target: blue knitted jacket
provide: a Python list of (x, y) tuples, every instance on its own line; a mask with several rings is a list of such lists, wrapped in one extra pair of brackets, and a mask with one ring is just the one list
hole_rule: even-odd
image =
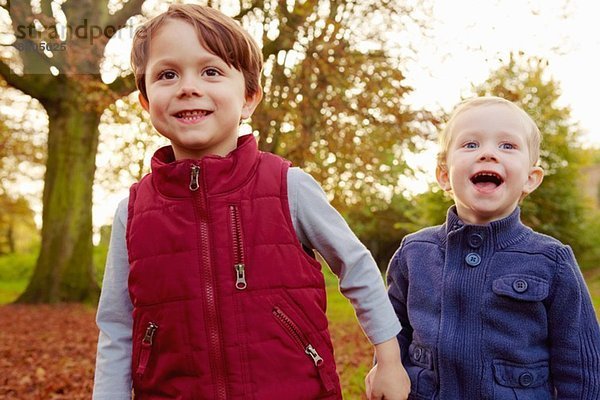
[(390, 263), (388, 273), (389, 295), (402, 327), (399, 337), (404, 365), (411, 379), (411, 399), (472, 400), (525, 399), (600, 400), (600, 331), (589, 294), (571, 249), (553, 238), (535, 232), (521, 223), (518, 208), (509, 216), (486, 225), (467, 225), (460, 221), (453, 207), (448, 212), (445, 225), (427, 228), (405, 237)]

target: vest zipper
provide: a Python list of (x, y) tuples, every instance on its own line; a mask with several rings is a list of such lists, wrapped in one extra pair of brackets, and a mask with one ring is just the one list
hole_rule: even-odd
[(204, 189), (203, 191), (197, 191), (200, 186), (200, 166), (191, 165), (191, 178), (189, 187), (194, 195), (194, 207), (196, 214), (199, 227), (202, 263), (203, 270), (204, 280), (204, 289), (206, 313), (207, 331), (210, 348), (209, 355), (216, 382), (215, 388), (216, 392), (216, 399), (221, 400), (227, 400), (226, 373), (223, 358), (223, 353), (216, 301), (215, 286), (210, 255), (208, 217), (208, 213)]
[(233, 239), (234, 267), (236, 278), (235, 286), (237, 290), (242, 290), (246, 289), (247, 285), (245, 274), (244, 252), (243, 243), (241, 224), (238, 207), (235, 205), (230, 205), (230, 214), (231, 228)]
[(190, 191), (196, 191), (199, 187), (199, 173), (200, 167), (192, 164), (191, 169), (192, 169), (190, 182), (189, 187)]
[(279, 307), (275, 306), (272, 311), (275, 318), (289, 335), (304, 351), (307, 356), (311, 358), (316, 368), (320, 378), (324, 385), (327, 392), (329, 393), (335, 389), (334, 383), (324, 369), (324, 360), (318, 353), (314, 346), (310, 343), (301, 330), (289, 316), (282, 311)]
[(145, 371), (149, 360), (153, 344), (154, 336), (158, 328), (158, 325), (152, 322), (149, 322), (144, 336), (141, 343), (141, 347), (136, 374), (141, 378)]

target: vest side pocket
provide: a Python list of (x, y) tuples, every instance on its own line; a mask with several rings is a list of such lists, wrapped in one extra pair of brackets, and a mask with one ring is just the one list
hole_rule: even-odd
[(325, 369), (325, 362), (316, 349), (296, 323), (284, 312), (277, 306), (274, 306), (272, 312), (275, 319), (289, 336), (299, 347), (299, 351), (302, 350), (313, 362), (317, 370), (319, 376), (327, 393), (332, 393), (335, 389), (337, 387)]
[(158, 329), (158, 325), (153, 322), (149, 322), (146, 328), (146, 330), (141, 342), (137, 366), (135, 373), (138, 379), (141, 379), (147, 367), (150, 357), (155, 336)]

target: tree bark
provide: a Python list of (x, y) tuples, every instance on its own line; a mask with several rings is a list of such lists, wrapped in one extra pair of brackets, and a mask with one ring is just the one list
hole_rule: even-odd
[(99, 291), (98, 286), (94, 280), (92, 250), (92, 193), (98, 137), (99, 112), (94, 110), (83, 110), (77, 99), (82, 100), (73, 90), (66, 90), (62, 101), (45, 104), (49, 117), (48, 155), (43, 196), (43, 220), (41, 249), (33, 275), (28, 286), (16, 302), (27, 303), (85, 302), (96, 301)]

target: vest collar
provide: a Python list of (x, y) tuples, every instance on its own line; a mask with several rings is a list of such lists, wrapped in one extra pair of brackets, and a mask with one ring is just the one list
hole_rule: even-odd
[(191, 197), (194, 192), (190, 190), (190, 183), (192, 179), (192, 166), (200, 167), (198, 178), (201, 190), (205, 190), (209, 194), (218, 194), (234, 190), (240, 186), (250, 177), (257, 165), (260, 157), (257, 142), (253, 135), (249, 134), (238, 138), (237, 147), (226, 156), (209, 155), (197, 160), (190, 159), (176, 160), (171, 146), (166, 146), (157, 150), (151, 160), (152, 182), (158, 192), (167, 197), (176, 198)]
[(446, 221), (442, 227), (444, 234), (442, 240), (445, 246), (448, 235), (454, 232), (462, 231), (466, 234), (477, 233), (486, 233), (486, 236), (493, 240), (497, 249), (503, 249), (522, 240), (532, 229), (522, 224), (520, 217), (520, 207), (518, 207), (508, 216), (502, 219), (494, 221), (484, 225), (470, 225), (463, 222), (458, 216), (456, 212), (456, 206), (453, 206), (448, 209)]

